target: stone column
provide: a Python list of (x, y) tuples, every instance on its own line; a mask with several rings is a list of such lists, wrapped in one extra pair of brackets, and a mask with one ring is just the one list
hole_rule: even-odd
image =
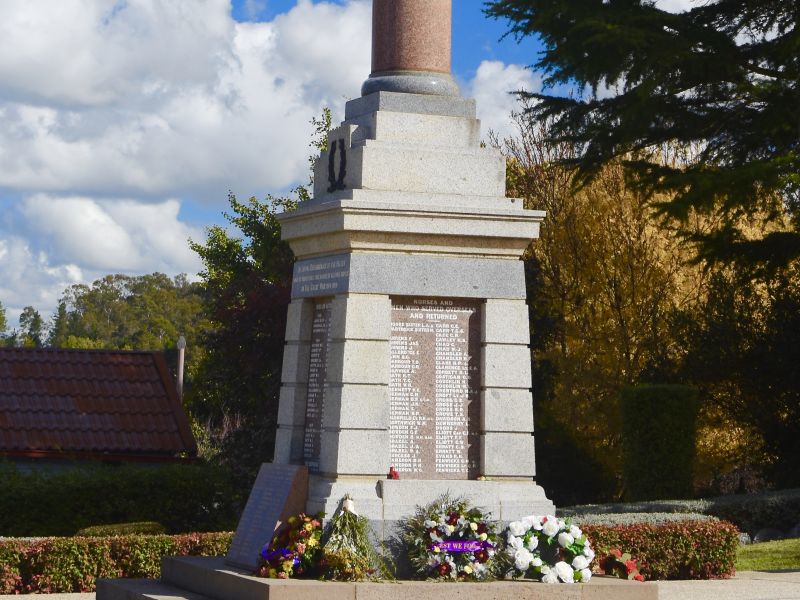
[(451, 42), (452, 0), (373, 0), (372, 63), (372, 73), (362, 87), (362, 95), (383, 91), (450, 96), (459, 96), (459, 90), (451, 75)]

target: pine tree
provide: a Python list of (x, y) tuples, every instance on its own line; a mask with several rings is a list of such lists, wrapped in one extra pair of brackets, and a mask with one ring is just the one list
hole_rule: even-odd
[[(717, 226), (703, 234), (687, 234), (698, 246), (700, 257), (708, 260), (731, 259), (780, 267), (800, 255), (800, 53), (800, 3), (783, 0), (712, 0), (696, 3), (691, 10), (673, 14), (658, 9), (650, 0), (489, 0), (486, 14), (510, 20), (510, 33), (518, 37), (537, 34), (545, 46), (536, 67), (546, 74), (544, 94), (529, 94), (539, 102), (531, 109), (536, 118), (554, 118), (553, 139), (575, 144), (580, 154), (574, 162), (584, 183), (615, 158), (623, 158), (632, 182), (648, 193), (668, 193), (672, 199), (659, 205), (664, 214), (687, 221), (696, 212), (716, 217)], [(676, 162), (662, 160), (665, 148), (678, 149), (686, 154)], [(757, 226), (746, 228), (742, 222), (755, 214)]]

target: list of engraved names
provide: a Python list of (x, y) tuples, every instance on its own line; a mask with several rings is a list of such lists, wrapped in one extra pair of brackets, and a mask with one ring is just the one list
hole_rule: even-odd
[(390, 398), (391, 462), (402, 478), (461, 479), (477, 476), (479, 453), (479, 405), (480, 301), (471, 300), (402, 297), (393, 299), (390, 346)]
[(326, 372), (330, 343), (329, 339), (331, 310), (331, 299), (317, 301), (315, 305), (310, 349), (304, 442), (304, 462), (312, 472), (317, 471), (319, 467), (320, 443), (325, 402), (325, 390)]

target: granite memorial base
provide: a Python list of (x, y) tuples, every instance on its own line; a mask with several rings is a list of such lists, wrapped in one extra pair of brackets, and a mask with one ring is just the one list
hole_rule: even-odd
[(105, 600), (395, 600), (399, 598), (406, 600), (525, 600), (659, 600), (659, 590), (656, 583), (624, 581), (616, 578), (595, 577), (588, 584), (554, 585), (522, 581), (499, 581), (487, 583), (437, 583), (410, 581), (375, 583), (350, 583), (269, 579), (254, 577), (243, 571), (226, 566), (222, 558), (172, 557), (162, 561), (162, 580), (99, 580), (97, 595)]

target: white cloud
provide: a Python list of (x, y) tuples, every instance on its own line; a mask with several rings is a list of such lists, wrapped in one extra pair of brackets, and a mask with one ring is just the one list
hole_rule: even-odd
[(518, 99), (512, 92), (518, 91), (537, 92), (541, 90), (541, 79), (528, 69), (520, 65), (507, 65), (499, 61), (483, 61), (479, 66), (474, 79), (469, 86), (470, 95), (476, 99), (478, 115), (482, 122), (482, 133), (485, 139), (489, 130), (494, 131), (501, 138), (516, 135), (516, 127), (511, 118), (511, 113), (520, 109)]
[(305, 177), (311, 119), (327, 104), (340, 112), (346, 96), (356, 95), (369, 69), (370, 5), (366, 0), (353, 0), (344, 6), (300, 0), (292, 10), (268, 23), (234, 23), (228, 0), (130, 0), (112, 5), (101, 0), (6, 0), (0, 4), (0, 160), (0, 186), (27, 193), (40, 192), (159, 198), (182, 195), (217, 203), (231, 187), (247, 194), (282, 189)]
[(684, 12), (692, 9), (697, 0), (656, 0), (655, 4), (657, 8), (669, 12), (675, 13)]

